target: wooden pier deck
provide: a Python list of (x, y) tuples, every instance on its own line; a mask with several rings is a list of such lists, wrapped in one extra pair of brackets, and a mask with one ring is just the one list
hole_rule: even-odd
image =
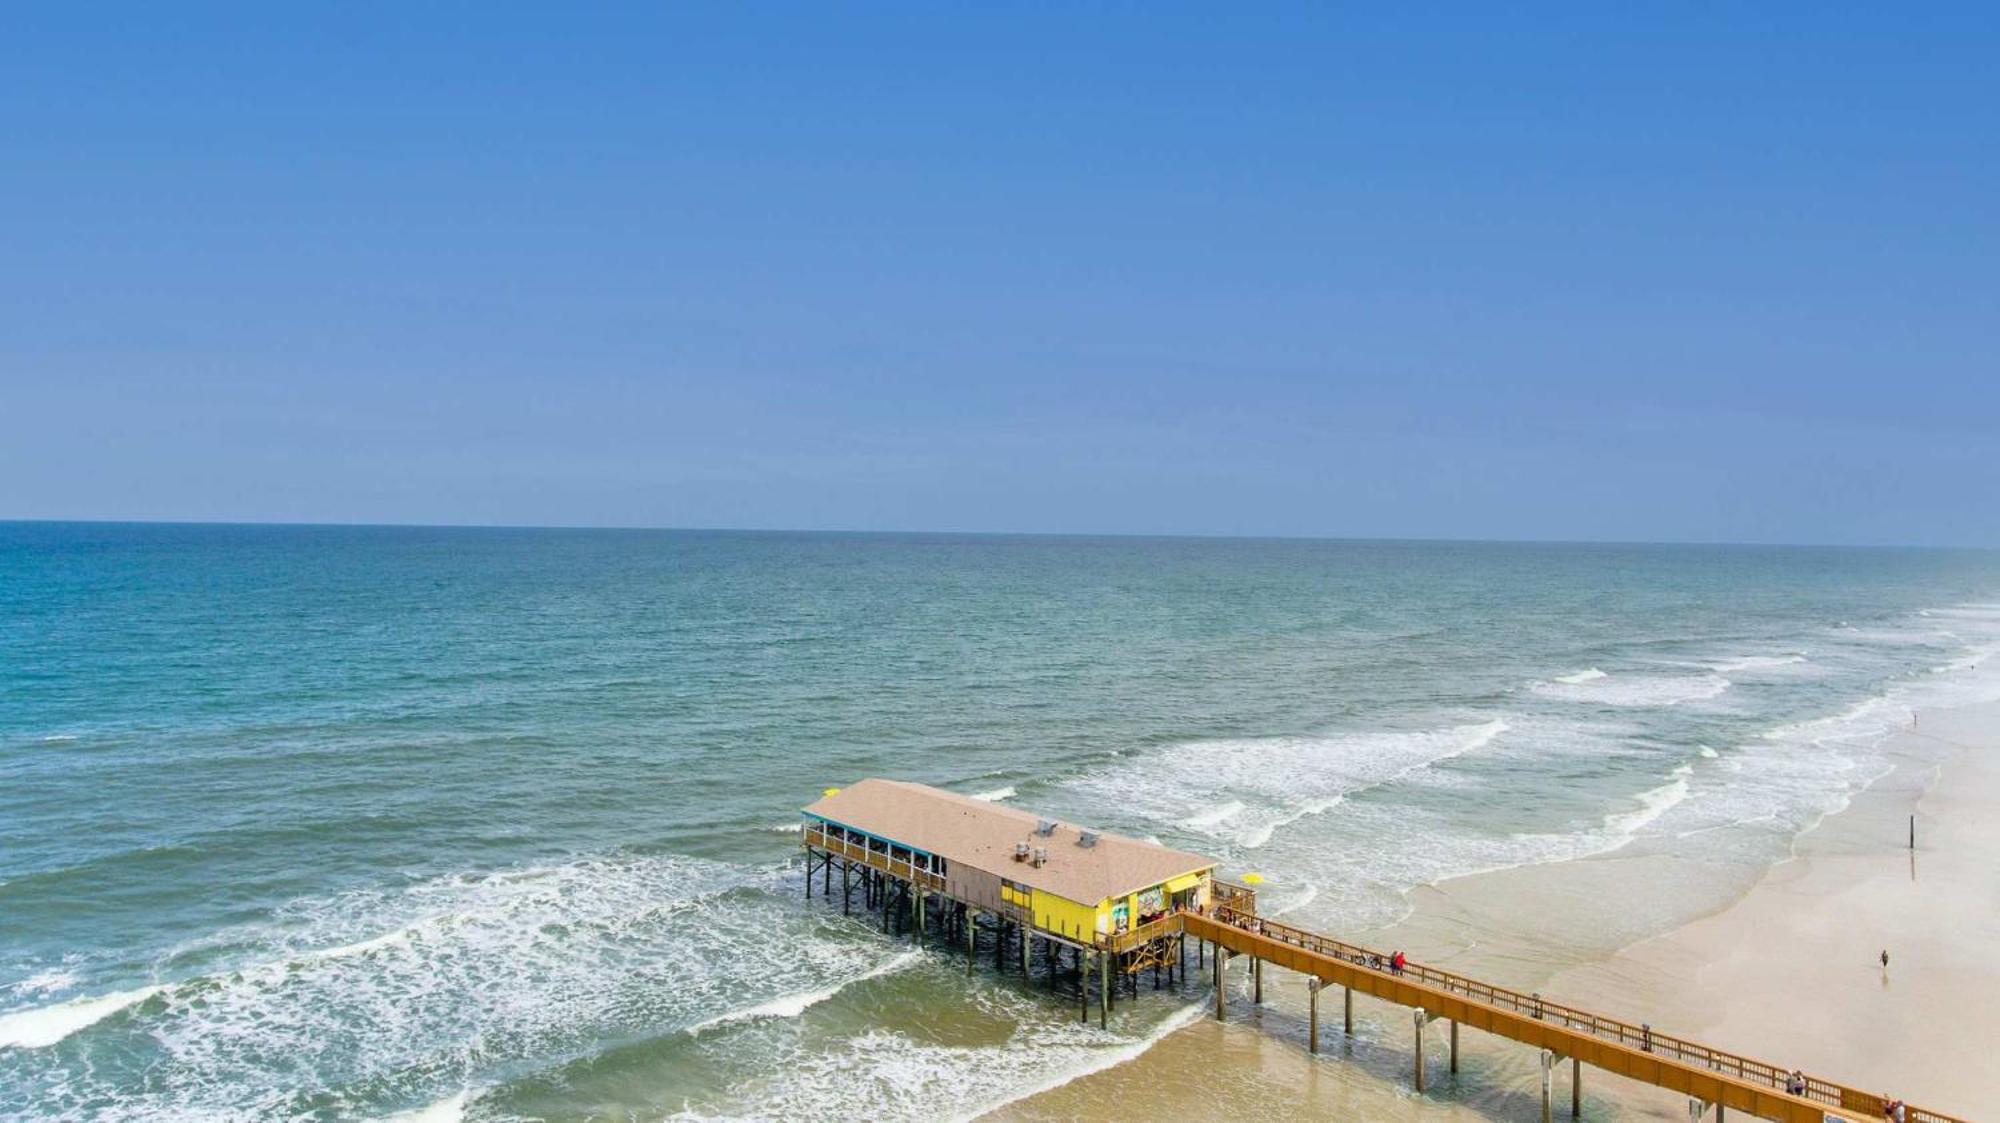
[[(1417, 1028), (1413, 1081), (1423, 1091), (1425, 1024), (1434, 1018), (1448, 1022), (1449, 1071), (1457, 1071), (1459, 1027), (1469, 1027), (1537, 1048), (1542, 1060), (1542, 1119), (1552, 1116), (1554, 1068), (1566, 1059), (1571, 1065), (1571, 1113), (1580, 1113), (1583, 1065), (1689, 1096), (1691, 1117), (1713, 1108), (1718, 1123), (1732, 1110), (1783, 1123), (1877, 1123), (1887, 1117), (1882, 1095), (1807, 1073), (1804, 1094), (1787, 1093), (1789, 1068), (1548, 999), (1413, 962), (1391, 971), (1387, 954), (1256, 915), (1253, 891), (1217, 881), (1215, 903), (1205, 912), (1178, 911), (1116, 935), (1041, 930), (1022, 916), (989, 910), (997, 964), (1018, 932), (1021, 972), (1029, 972), (1031, 938), (1042, 940), (1052, 986), (1060, 964), (1076, 982), (1084, 1016), (1107, 1017), (1121, 985), (1137, 996), (1140, 965), (1185, 979), (1187, 938), (1193, 937), (1215, 985), (1216, 1017), (1226, 1017), (1225, 963), (1232, 956), (1250, 957), (1259, 1002), (1264, 963), (1298, 972), (1311, 979), (1311, 1049), (1319, 1049), (1319, 996), (1327, 985), (1343, 987), (1344, 1027), (1350, 1034), (1356, 993), (1410, 1008)], [(843, 904), (848, 900), (850, 875), (858, 870), (877, 887), (870, 898), (882, 907), (886, 930), (891, 903), (908, 913), (915, 939), (940, 923), (965, 942), (970, 970), (979, 933), (980, 910), (947, 895), (943, 880), (908, 863), (808, 828), (804, 833), (808, 897), (817, 872), (830, 895), (835, 864), (840, 866)], [(1951, 1115), (1906, 1105), (1904, 1123), (1967, 1123)], [(926, 919), (926, 898), (937, 901)]]

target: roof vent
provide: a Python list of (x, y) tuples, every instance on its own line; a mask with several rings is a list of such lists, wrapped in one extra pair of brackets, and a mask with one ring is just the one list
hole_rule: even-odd
[(1042, 847), (1035, 847), (1033, 853), (1032, 866), (1039, 867), (1046, 863), (1048, 859), (1048, 852), (1046, 848)]
[(1084, 829), (1078, 836), (1077, 845), (1084, 848), (1094, 847), (1100, 836), (1098, 832)]
[(1016, 862), (1026, 861), (1030, 855), (1030, 845), (1025, 842), (1019, 842), (1016, 845), (1013, 857)]
[(1039, 819), (1036, 833), (1044, 837), (1052, 836), (1057, 826), (1057, 821), (1050, 819)]

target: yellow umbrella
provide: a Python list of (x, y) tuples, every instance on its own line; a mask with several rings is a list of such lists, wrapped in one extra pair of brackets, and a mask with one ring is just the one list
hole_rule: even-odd
[(837, 787), (828, 787), (823, 790), (823, 797), (830, 797), (839, 793), (841, 789)]
[(1252, 885), (1262, 884), (1265, 879), (1261, 874), (1254, 872), (1243, 874), (1243, 879), (1244, 883)]

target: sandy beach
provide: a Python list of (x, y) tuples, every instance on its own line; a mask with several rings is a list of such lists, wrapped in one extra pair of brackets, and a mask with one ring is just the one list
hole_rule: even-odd
[[(1413, 894), (1411, 915), (1389, 929), (1358, 935), (1425, 959), (1865, 1087), (1969, 1118), (1991, 1117), (2000, 1106), (2000, 1084), (1986, 1054), (2000, 1033), (2000, 971), (1989, 951), (2000, 942), (2000, 826), (1987, 811), (2000, 801), (2000, 703), (1927, 711), (1886, 745), (1895, 767), (1795, 841), (1789, 861), (1748, 867), (1723, 850), (1712, 856), (1649, 852), (1638, 845), (1594, 858), (1451, 879)], [(1430, 1092), (1421, 1098), (1411, 1092), (1411, 1028), (1406, 1011), (1361, 1003), (1356, 1041), (1340, 1039), (1336, 1010), (1322, 1057), (1306, 1053), (1304, 983), (1274, 971), (1263, 1009), (1235, 998), (1227, 1025), (1202, 1018), (1130, 1062), (1006, 1106), (988, 1118), (1025, 1121), (1097, 1117), (1138, 1108), (1185, 1119), (1236, 1118), (1524, 1119), (1538, 1116), (1535, 1060), (1529, 1050), (1466, 1033), (1461, 1073), (1444, 1072), (1441, 1030), (1432, 1028)], [(1584, 1117), (1686, 1119), (1686, 1102), (1677, 1096), (1585, 1070)], [(1656, 901), (1668, 886), (1681, 918), (1664, 918)], [(1559, 1105), (1568, 1101), (1567, 1071), (1558, 1080)], [(1914, 852), (1907, 845), (1912, 814), (1919, 834)]]

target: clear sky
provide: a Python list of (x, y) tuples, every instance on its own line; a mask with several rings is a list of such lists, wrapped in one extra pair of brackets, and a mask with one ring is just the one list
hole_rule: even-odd
[(1378, 16), (1281, 5), (840, 5), (503, 9), (504, 5), (57, 6), (0, 15), (0, 517), (405, 522), (1889, 543), (2000, 544), (2000, 5), (1475, 5)]

